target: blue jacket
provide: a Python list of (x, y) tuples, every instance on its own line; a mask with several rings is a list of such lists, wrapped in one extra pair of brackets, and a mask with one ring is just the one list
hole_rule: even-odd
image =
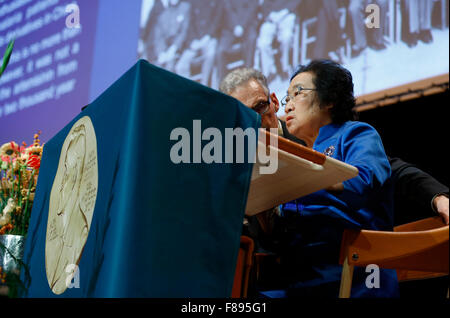
[[(333, 297), (337, 297), (342, 267), (338, 263), (342, 231), (346, 228), (381, 230), (393, 230), (393, 191), (390, 179), (391, 169), (379, 135), (373, 127), (365, 123), (353, 121), (349, 121), (342, 124), (330, 124), (321, 128), (313, 147), (317, 151), (354, 166), (359, 170), (358, 176), (344, 182), (344, 192), (334, 193), (322, 190), (282, 205), (280, 223), (274, 228), (279, 238), (278, 252), (280, 253), (288, 295), (301, 295), (306, 292), (310, 296), (314, 294)], [(364, 268), (355, 268), (352, 292), (352, 297), (397, 297), (398, 289), (395, 270), (380, 270), (380, 288), (367, 289), (365, 281), (370, 273), (366, 273)]]

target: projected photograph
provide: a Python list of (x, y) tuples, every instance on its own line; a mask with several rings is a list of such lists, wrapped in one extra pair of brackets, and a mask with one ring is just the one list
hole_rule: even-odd
[(226, 73), (237, 67), (246, 66), (258, 69), (268, 78), (270, 89), (282, 97), (288, 86), (289, 76), (297, 64), (305, 64), (313, 59), (326, 58), (340, 62), (354, 74), (355, 95), (360, 96), (449, 72), (448, 0), (439, 1), (429, 0), (328, 0), (324, 1), (310, 0), (253, 0), (249, 1), (231, 0), (219, 1), (197, 0), (143, 0), (142, 4), (138, 50), (138, 57), (146, 59), (151, 63), (216, 89)]
[[(78, 114), (82, 107), (90, 103), (141, 57), (151, 63), (215, 89), (226, 74), (237, 67), (246, 66), (260, 70), (269, 79), (269, 88), (281, 99), (285, 94), (294, 67), (318, 58), (329, 58), (341, 63), (353, 73), (356, 96), (361, 96), (445, 74), (449, 71), (449, 0), (234, 0), (139, 0), (127, 2), (122, 1), (22, 0), (0, 0), (0, 54), (4, 53), (10, 40), (16, 39), (9, 65), (0, 78), (0, 143), (16, 140), (31, 142), (33, 134), (42, 130), (41, 140), (49, 140)], [(71, 11), (66, 8), (75, 2), (80, 7), (80, 28), (74, 28), (66, 23)], [(283, 115), (285, 110), (281, 107), (278, 115)], [(104, 56), (111, 58), (104, 64)]]

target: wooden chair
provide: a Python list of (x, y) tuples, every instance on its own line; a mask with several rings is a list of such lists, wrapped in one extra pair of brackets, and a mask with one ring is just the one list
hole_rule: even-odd
[(247, 297), (248, 284), (249, 280), (250, 272), (253, 262), (254, 241), (250, 237), (242, 235), (240, 242), (240, 247), (236, 267), (231, 298), (243, 298)]
[(363, 230), (359, 231), (351, 230), (345, 230), (343, 236), (341, 245), (340, 262), (343, 266), (339, 298), (350, 298), (354, 266), (366, 266), (370, 264), (375, 264), (381, 268), (397, 269), (398, 281), (423, 279), (449, 275), (449, 226), (444, 224), (440, 217), (433, 217), (395, 227), (394, 232)]

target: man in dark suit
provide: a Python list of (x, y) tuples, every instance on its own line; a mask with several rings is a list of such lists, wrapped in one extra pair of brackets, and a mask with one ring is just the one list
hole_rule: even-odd
[[(398, 158), (389, 158), (392, 172), (392, 177), (394, 184), (394, 225), (398, 225), (407, 223), (433, 216), (440, 215), (445, 223), (449, 225), (449, 188), (441, 183), (431, 176), (410, 163), (405, 162)], [(410, 298), (418, 298), (437, 299), (445, 297), (448, 291), (448, 284), (449, 276), (446, 276), (423, 280), (403, 282), (399, 284), (400, 292), (401, 297)]]
[[(279, 135), (305, 146), (305, 142), (291, 134), (289, 132), (284, 121), (278, 119), (276, 114), (279, 109), (279, 102), (275, 93), (270, 93), (267, 82), (267, 78), (260, 72), (251, 68), (239, 68), (232, 71), (225, 76), (221, 82), (219, 88), (220, 91), (237, 99), (245, 105), (261, 115), (261, 127), (266, 129), (275, 128)], [(263, 249), (259, 238), (263, 237), (262, 231), (267, 231), (264, 225), (270, 224), (275, 214), (279, 213), (279, 208), (275, 207), (251, 217), (244, 218), (243, 235), (249, 236), (254, 239), (255, 247), (255, 252), (268, 252)], [(250, 284), (251, 288), (255, 288), (254, 284)]]
[[(267, 129), (276, 128), (279, 135), (305, 146), (307, 144), (302, 140), (289, 133), (284, 121), (278, 119), (276, 114), (279, 108), (279, 102), (275, 93), (270, 93), (267, 82), (267, 78), (260, 72), (251, 68), (238, 68), (227, 74), (220, 83), (219, 90), (237, 99), (245, 105), (261, 115), (261, 127)], [(271, 246), (270, 240), (265, 233), (270, 233), (277, 215), (280, 213), (279, 207), (277, 207), (264, 211), (253, 216), (244, 218), (242, 234), (251, 237), (255, 244), (254, 253), (262, 253), (275, 256), (264, 259), (259, 277), (256, 277), (256, 273), (254, 270), (250, 278), (248, 295), (258, 295), (258, 291), (266, 289), (277, 284), (277, 275), (272, 275), (279, 270), (279, 265), (276, 261), (276, 255), (271, 252), (269, 246)]]
[(447, 225), (449, 222), (449, 188), (441, 183), (431, 176), (410, 163), (405, 162), (399, 158), (389, 158), (392, 172), (392, 177), (395, 187), (395, 192), (394, 201), (395, 205), (394, 224), (399, 225), (439, 214)]

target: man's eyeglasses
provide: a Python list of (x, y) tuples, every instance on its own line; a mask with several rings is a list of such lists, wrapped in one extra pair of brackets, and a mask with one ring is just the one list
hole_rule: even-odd
[(261, 101), (251, 108), (253, 110), (261, 115), (261, 116), (265, 114), (269, 109), (271, 101), (270, 100), (270, 94), (267, 101)]
[(307, 90), (318, 90), (314, 88), (304, 88), (300, 86), (297, 86), (296, 89), (295, 93), (294, 91), (294, 96), (286, 95), (281, 101), (282, 106), (284, 107), (292, 100), (302, 92), (300, 91)]

